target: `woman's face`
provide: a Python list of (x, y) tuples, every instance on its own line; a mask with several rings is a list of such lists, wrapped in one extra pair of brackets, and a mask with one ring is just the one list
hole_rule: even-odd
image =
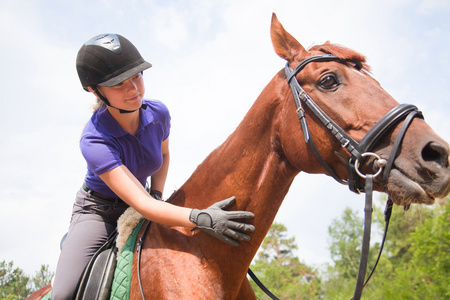
[(142, 74), (139, 73), (115, 86), (110, 87), (98, 86), (98, 90), (103, 96), (107, 98), (111, 105), (111, 106), (125, 110), (129, 110), (131, 111), (139, 109), (141, 106), (145, 91), (144, 83)]

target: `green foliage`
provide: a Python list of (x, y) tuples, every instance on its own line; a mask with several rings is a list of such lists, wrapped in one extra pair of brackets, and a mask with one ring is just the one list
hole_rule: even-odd
[(324, 281), (324, 299), (350, 299), (353, 294), (359, 267), (360, 255), (363, 232), (363, 220), (357, 216), (357, 212), (348, 208), (342, 213), (342, 218), (333, 220), (328, 229), (330, 242), (330, 252), (334, 265), (329, 267), (327, 271), (328, 280)]
[(23, 272), (20, 268), (13, 268), (13, 262), (6, 263), (4, 260), (0, 264), (0, 299), (23, 299), (30, 294), (31, 290), (27, 286), (29, 279)]
[[(271, 292), (281, 299), (316, 299), (320, 297), (320, 281), (317, 271), (301, 262), (293, 253), (297, 248), (294, 237), (290, 238), (287, 237), (287, 230), (285, 226), (275, 222), (271, 227), (261, 247), (261, 251), (258, 256), (258, 258), (251, 267), (252, 270)], [(252, 280), (250, 281), (258, 299), (269, 299)]]
[[(390, 242), (389, 247), (394, 248), (386, 259), (389, 269), (382, 269), (382, 276), (386, 276), (388, 281), (383, 283), (376, 292), (383, 299), (389, 299), (395, 296), (401, 299), (450, 299), (450, 293), (448, 288), (450, 284), (450, 259), (449, 255), (450, 245), (450, 235), (449, 230), (450, 210), (449, 198), (441, 205), (436, 205), (430, 208), (417, 206), (412, 209), (411, 214), (415, 219), (408, 217), (401, 217), (398, 225), (408, 233), (406, 239), (401, 243), (397, 241)], [(395, 238), (391, 234), (390, 239)]]
[(343, 213), (342, 220), (333, 220), (331, 225), (328, 229), (329, 236), (332, 242), (330, 248), (331, 259), (335, 262), (335, 267), (339, 272), (340, 276), (346, 279), (350, 278), (355, 279), (358, 272), (361, 241), (363, 233), (363, 221), (357, 217), (357, 213), (348, 208)]
[[(376, 271), (371, 280), (363, 292), (363, 299), (450, 299), (448, 288), (450, 284), (449, 278), (450, 264), (449, 252), (450, 246), (450, 235), (448, 225), (450, 219), (449, 204), (449, 197), (446, 202), (433, 206), (413, 205), (410, 210), (405, 212), (401, 207), (394, 206), (389, 229), (382, 257)], [(340, 220), (334, 220), (329, 228), (330, 240), (330, 250), (334, 265), (329, 267), (324, 284), (324, 299), (347, 299), (353, 295), (359, 261), (362, 236), (363, 220), (357, 216), (356, 212), (347, 209)], [(384, 227), (384, 217), (381, 212), (383, 208), (377, 207), (374, 214), (374, 225), (373, 232)], [(372, 268), (380, 245), (376, 244), (371, 246), (368, 270)]]
[(49, 271), (49, 266), (47, 265), (41, 265), (40, 269), (32, 279), (33, 292), (49, 284), (54, 274), (53, 272)]
[(33, 292), (50, 283), (53, 273), (48, 270), (48, 265), (42, 265), (40, 271), (36, 272), (36, 275), (30, 278), (29, 276), (25, 275), (23, 271), (19, 268), (14, 268), (12, 261), (7, 263), (3, 260), (0, 264), (0, 300), (9, 300), (24, 299)]

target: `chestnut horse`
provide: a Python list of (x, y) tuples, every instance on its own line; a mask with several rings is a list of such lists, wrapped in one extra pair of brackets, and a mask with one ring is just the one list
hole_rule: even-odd
[[(140, 267), (141, 280), (146, 299), (256, 299), (246, 275), (251, 262), (267, 233), (294, 178), (300, 172), (328, 174), (306, 141), (304, 133), (298, 119), (298, 111), (303, 110), (311, 134), (324, 161), (344, 183), (349, 180), (347, 165), (342, 162), (342, 157), (348, 159), (351, 155), (349, 151), (307, 106), (296, 111), (296, 103), (284, 69), (269, 82), (234, 133), (202, 162), (185, 184), (170, 197), (170, 203), (187, 207), (206, 208), (216, 201), (235, 195), (237, 204), (233, 209), (249, 211), (255, 213), (254, 224), (256, 228), (249, 242), (243, 242), (237, 247), (230, 246), (204, 233), (176, 227), (171, 228), (153, 223), (145, 234)], [(272, 17), (271, 36), (275, 51), (293, 70), (307, 58), (330, 53), (339, 59), (310, 61), (295, 77), (304, 90), (331, 119), (355, 141), (360, 141), (379, 120), (399, 104), (368, 74), (368, 67), (363, 56), (351, 50), (327, 43), (307, 50), (284, 29), (274, 13)], [(389, 176), (374, 177), (374, 189), (387, 193), (396, 205), (415, 203), (432, 204), (437, 197), (445, 197), (450, 189), (449, 145), (434, 133), (422, 118), (413, 118), (395, 157)], [(388, 160), (402, 124), (398, 122), (387, 130), (370, 149), (381, 158)], [(135, 256), (133, 266), (131, 299), (141, 299)], [(370, 173), (378, 170), (372, 158), (358, 166), (362, 173)]]

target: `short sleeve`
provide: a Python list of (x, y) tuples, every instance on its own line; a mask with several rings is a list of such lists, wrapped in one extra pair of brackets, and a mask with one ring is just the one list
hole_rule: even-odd
[(166, 105), (162, 102), (158, 100), (149, 100), (151, 101), (146, 101), (146, 104), (151, 107), (151, 111), (153, 115), (154, 121), (160, 122), (162, 124), (163, 130), (163, 140), (165, 140), (169, 137), (170, 133), (171, 125), (171, 118), (169, 110)]
[(164, 127), (164, 136), (163, 140), (165, 140), (169, 137), (170, 133), (171, 125), (171, 117), (169, 111), (165, 105), (164, 104), (165, 109), (164, 122), (163, 121)]
[(114, 141), (105, 139), (101, 137), (92, 136), (86, 135), (81, 138), (80, 143), (80, 147), (82, 154), (86, 160), (89, 171), (98, 176), (123, 164), (120, 153), (120, 148), (115, 145)]

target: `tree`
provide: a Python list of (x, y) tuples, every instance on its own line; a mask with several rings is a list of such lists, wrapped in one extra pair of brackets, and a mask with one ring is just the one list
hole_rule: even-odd
[[(387, 279), (377, 280), (379, 287), (375, 292), (378, 298), (390, 299), (394, 297), (400, 299), (450, 299), (450, 292), (448, 288), (450, 284), (450, 259), (449, 255), (450, 241), (449, 223), (450, 219), (450, 198), (448, 198), (440, 204), (429, 207), (423, 206), (413, 206), (410, 214), (398, 212), (398, 224), (389, 236), (390, 243), (386, 246), (392, 249), (382, 263), (386, 266), (381, 269), (381, 276)], [(400, 236), (397, 231), (398, 227), (404, 230)], [(405, 238), (400, 241), (399, 236)]]
[[(353, 294), (359, 268), (359, 264), (361, 253), (361, 246), (363, 234), (363, 220), (357, 216), (357, 212), (347, 207), (343, 213), (341, 219), (334, 219), (328, 228), (330, 247), (330, 252), (334, 265), (328, 267), (324, 288), (325, 299), (350, 299)], [(374, 251), (368, 251), (371, 253)]]
[[(288, 238), (286, 226), (278, 223), (273, 223), (266, 237), (263, 242), (258, 256), (251, 268), (258, 277), (266, 286), (273, 293), (281, 299), (315, 299), (320, 297), (320, 280), (318, 276), (318, 272), (312, 268), (300, 262), (299, 258), (295, 256), (294, 251), (298, 248), (294, 237)], [(258, 299), (269, 299), (260, 289), (252, 280), (251, 283)]]
[(363, 232), (363, 223), (361, 219), (357, 217), (357, 213), (348, 208), (343, 211), (342, 220), (333, 220), (328, 229), (329, 236), (332, 242), (330, 248), (331, 257), (335, 264), (335, 268), (339, 270), (339, 275), (346, 279), (354, 279), (357, 275), (359, 266), (357, 257), (360, 257), (360, 249)]
[(36, 291), (50, 283), (54, 275), (54, 272), (49, 271), (49, 266), (47, 265), (41, 265), (40, 269), (32, 279), (32, 292)]
[(0, 264), (0, 299), (6, 299), (10, 300), (15, 299), (23, 299), (27, 297), (31, 292), (31, 291), (27, 286), (29, 279), (20, 268), (13, 268), (13, 262), (6, 263), (4, 260)]
[[(449, 197), (439, 205), (430, 206), (418, 205), (412, 205), (409, 211), (405, 211), (400, 207), (394, 206), (389, 229), (382, 257), (375, 273), (363, 293), (363, 298), (369, 299), (450, 299), (450, 294), (448, 290), (450, 274), (450, 259), (448, 253), (450, 246), (449, 222), (450, 218), (449, 205)], [(357, 217), (356, 212), (346, 209), (341, 219), (334, 220), (329, 228), (330, 240), (330, 250), (334, 265), (329, 267), (325, 283), (325, 299), (340, 299), (349, 298), (353, 294), (359, 260), (362, 237), (363, 219)], [(382, 209), (379, 207), (374, 210), (374, 230), (384, 228), (384, 217), (382, 213)], [(372, 268), (380, 245), (376, 244), (371, 246), (368, 270)]]
[(28, 295), (50, 283), (54, 273), (49, 271), (49, 265), (41, 265), (41, 269), (31, 278), (23, 273), (25, 272), (19, 268), (14, 268), (12, 261), (7, 263), (3, 260), (0, 264), (0, 300), (8, 300), (25, 299)]

